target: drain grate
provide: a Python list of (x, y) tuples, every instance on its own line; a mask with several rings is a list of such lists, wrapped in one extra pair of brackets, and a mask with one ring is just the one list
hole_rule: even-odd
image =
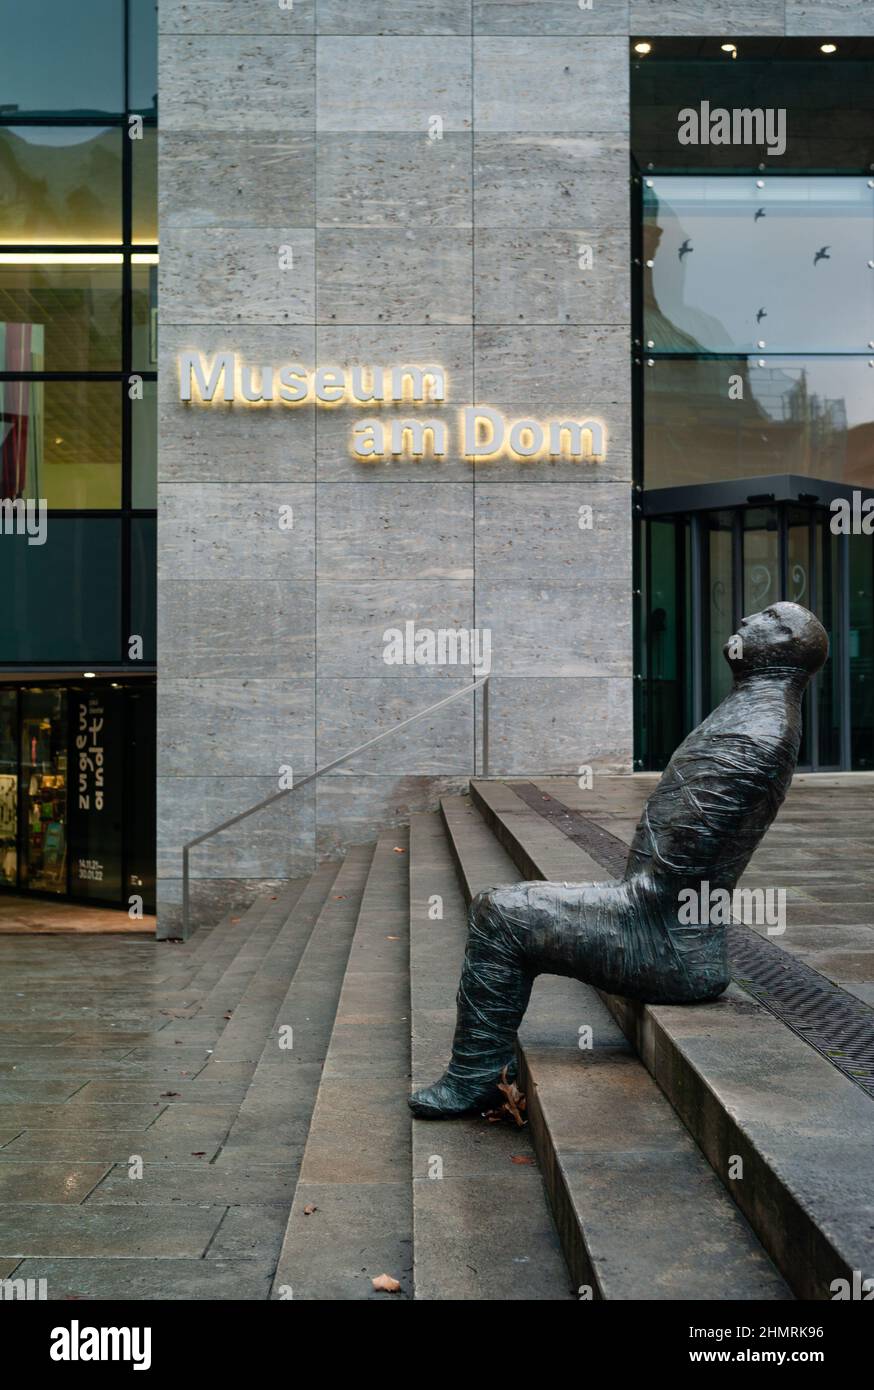
[[(733, 923), (728, 929), (730, 959), (734, 981), (874, 1099), (874, 1010), (809, 966), (795, 958), (745, 924)], [(512, 783), (512, 790), (530, 807), (574, 842), (614, 877), (623, 876), (628, 856), (628, 846), (619, 838), (531, 783)]]

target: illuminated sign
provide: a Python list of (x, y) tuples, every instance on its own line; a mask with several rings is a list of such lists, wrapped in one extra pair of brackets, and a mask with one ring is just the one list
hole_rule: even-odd
[[(179, 355), (180, 400), (185, 404), (294, 408), (313, 405), (326, 409), (414, 405), (443, 407), (447, 400), (447, 373), (443, 367), (431, 364), (406, 364), (390, 367), (357, 366), (308, 370), (300, 365), (252, 366), (242, 361), (237, 353), (217, 353), (210, 359), (197, 351)], [(487, 461), (505, 457), (526, 461), (559, 458), (597, 463), (606, 457), (606, 425), (598, 418), (538, 420), (529, 417), (510, 420), (492, 406), (461, 406), (454, 423), (446, 414), (404, 416), (395, 411), (390, 418), (362, 419), (352, 424), (349, 442), (351, 456), (362, 462), (377, 462), (392, 458), (440, 458), (453, 451), (470, 460)]]

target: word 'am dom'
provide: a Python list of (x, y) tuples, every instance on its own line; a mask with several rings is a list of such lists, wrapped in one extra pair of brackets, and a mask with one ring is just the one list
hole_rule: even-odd
[(352, 425), (349, 448), (354, 459), (377, 462), (390, 457), (440, 458), (453, 451), (469, 459), (485, 460), (507, 457), (529, 460), (559, 457), (570, 460), (601, 461), (606, 455), (606, 428), (600, 419), (557, 419), (543, 422), (529, 417), (509, 420), (497, 409), (484, 405), (460, 407), (457, 443), (453, 444), (451, 423), (442, 409), (446, 401), (447, 373), (443, 367), (431, 365), (404, 365), (387, 368), (365, 366), (307, 369), (296, 365), (250, 366), (235, 353), (217, 353), (209, 360), (204, 353), (190, 352), (179, 356), (180, 400), (186, 403), (297, 407), (312, 405), (326, 408), (431, 405), (440, 408), (436, 414), (405, 416), (397, 411), (388, 419), (362, 419)]

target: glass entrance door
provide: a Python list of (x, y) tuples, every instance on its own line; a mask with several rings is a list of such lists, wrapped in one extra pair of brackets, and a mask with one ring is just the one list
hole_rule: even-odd
[[(850, 637), (846, 629), (846, 566), (842, 561), (839, 537), (831, 534), (828, 511), (821, 507), (784, 503), (716, 509), (650, 519), (645, 525), (647, 540), (642, 578), (643, 616), (640, 633), (644, 671), (643, 699), (639, 703), (639, 767), (663, 768), (681, 737), (704, 718), (728, 693), (733, 679), (722, 648), (743, 617), (782, 599), (797, 602), (817, 613), (830, 637), (830, 657), (805, 696), (803, 737), (798, 766), (826, 771), (850, 767), (850, 711), (845, 654)], [(682, 699), (676, 681), (665, 682), (666, 672), (683, 673), (688, 699)], [(676, 718), (665, 719), (666, 695)]]

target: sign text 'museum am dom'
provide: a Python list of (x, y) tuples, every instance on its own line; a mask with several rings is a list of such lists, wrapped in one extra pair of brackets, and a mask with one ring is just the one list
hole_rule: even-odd
[[(455, 425), (445, 414), (447, 373), (443, 367), (431, 365), (404, 365), (385, 368), (366, 366), (307, 369), (296, 365), (250, 366), (241, 360), (239, 354), (187, 352), (179, 355), (180, 400), (187, 403), (293, 407), (313, 405), (325, 408), (366, 407), (372, 411), (388, 405), (394, 408), (390, 418), (363, 418), (352, 424), (349, 443), (351, 456), (365, 463), (396, 457), (412, 458), (441, 457), (451, 452), (482, 461), (504, 457), (529, 460), (557, 458), (598, 463), (606, 457), (606, 427), (597, 418), (539, 420), (528, 418), (509, 420), (498, 410), (486, 405), (460, 407)], [(406, 405), (438, 407), (437, 413), (404, 415), (399, 408)]]

